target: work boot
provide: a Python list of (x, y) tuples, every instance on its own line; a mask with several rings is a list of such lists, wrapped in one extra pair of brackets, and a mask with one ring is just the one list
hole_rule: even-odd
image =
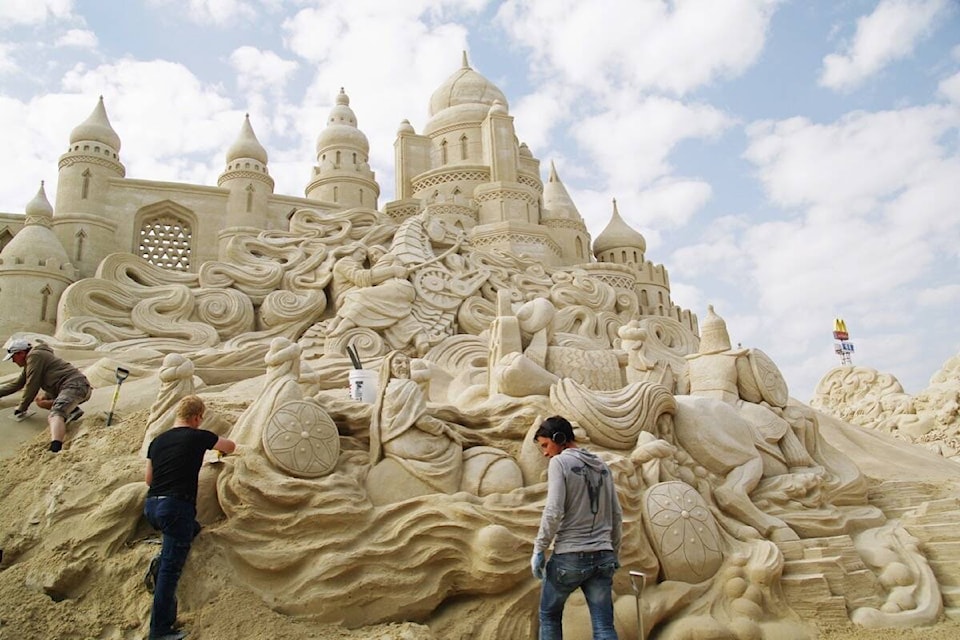
[(160, 562), (160, 554), (156, 554), (151, 560), (147, 571), (144, 577), (144, 584), (148, 592), (153, 593), (156, 583)]
[(84, 411), (78, 407), (75, 407), (67, 418), (65, 422), (70, 423), (78, 420), (84, 415)]

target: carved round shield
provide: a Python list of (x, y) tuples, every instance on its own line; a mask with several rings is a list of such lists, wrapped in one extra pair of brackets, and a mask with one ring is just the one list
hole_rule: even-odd
[(787, 384), (776, 364), (763, 351), (754, 348), (749, 351), (748, 357), (761, 397), (772, 406), (782, 408), (787, 406), (789, 395)]
[(715, 519), (704, 500), (694, 488), (680, 480), (655, 484), (645, 492), (642, 505), (645, 517), (644, 522), (652, 547), (659, 559), (666, 578), (694, 584), (699, 583), (713, 576), (720, 567), (723, 559), (720, 539)]
[(274, 465), (291, 475), (304, 478), (313, 478), (328, 474), (336, 465), (340, 451), (338, 430), (329, 415), (315, 403), (304, 401), (291, 401), (277, 408), (269, 418), (263, 431), (262, 442), (267, 457)]

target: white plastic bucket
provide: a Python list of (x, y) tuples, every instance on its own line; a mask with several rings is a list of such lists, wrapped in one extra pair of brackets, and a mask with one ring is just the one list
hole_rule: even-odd
[(348, 374), (350, 394), (350, 398), (356, 401), (367, 403), (375, 403), (377, 395), (377, 372), (373, 370), (365, 370), (351, 369)]

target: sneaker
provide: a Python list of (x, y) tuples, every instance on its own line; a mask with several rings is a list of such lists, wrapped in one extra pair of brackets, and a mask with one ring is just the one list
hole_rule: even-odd
[(160, 562), (160, 554), (156, 554), (151, 560), (147, 571), (144, 577), (144, 584), (148, 592), (153, 593), (156, 583)]
[(67, 418), (66, 423), (70, 423), (78, 420), (84, 415), (84, 411), (78, 407), (73, 409), (73, 410)]

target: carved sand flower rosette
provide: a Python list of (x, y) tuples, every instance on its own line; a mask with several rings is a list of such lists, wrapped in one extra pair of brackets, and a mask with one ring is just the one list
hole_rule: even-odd
[(339, 434), (335, 424), (326, 412), (315, 403), (299, 400), (283, 404), (272, 413), (263, 431), (262, 442), (267, 457), (277, 467), (293, 476), (304, 478), (313, 478), (325, 475), (335, 468), (340, 453)]
[(702, 497), (695, 489), (683, 482), (673, 481), (656, 484), (645, 492), (643, 503), (646, 529), (651, 543), (659, 559), (666, 578), (694, 584), (702, 582), (715, 574), (722, 562), (721, 543), (715, 519)]

